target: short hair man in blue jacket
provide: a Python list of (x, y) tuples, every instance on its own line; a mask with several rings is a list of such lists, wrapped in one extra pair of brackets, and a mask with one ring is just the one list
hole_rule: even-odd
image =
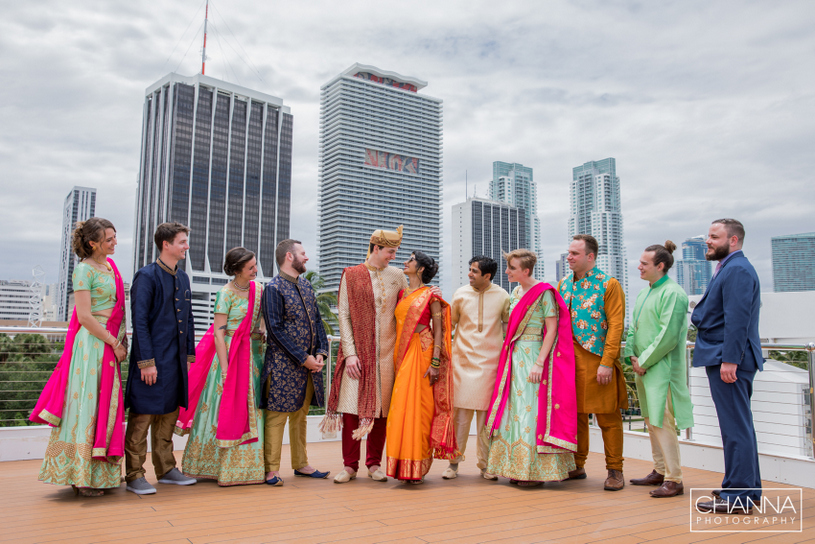
[(133, 332), (129, 371), (125, 401), (129, 411), (125, 442), (127, 490), (140, 495), (156, 493), (156, 489), (145, 480), (143, 467), (147, 454), (147, 432), (151, 430), (152, 460), (158, 481), (165, 484), (192, 485), (197, 480), (185, 476), (176, 468), (172, 437), (180, 406), (186, 407), (188, 397), (187, 364), (195, 361), (194, 322), (191, 305), (191, 287), (187, 274), (178, 267), (178, 262), (184, 259), (189, 246), (188, 241), (189, 228), (178, 222), (159, 224), (154, 235), (154, 240), (160, 254), (156, 261), (140, 269), (134, 276), (130, 293)]
[(757, 504), (761, 496), (761, 484), (756, 436), (750, 404), (755, 374), (764, 367), (759, 334), (760, 284), (754, 268), (743, 254), (742, 249), (745, 232), (742, 223), (734, 219), (717, 219), (710, 225), (707, 241), (707, 260), (718, 261), (716, 270), (703, 296), (694, 309), (691, 320), (698, 330), (693, 360), (693, 366), (705, 367), (720, 426), (725, 459), (725, 473), (721, 489), (713, 501), (701, 503), (696, 507), (701, 511), (749, 514), (753, 504)]

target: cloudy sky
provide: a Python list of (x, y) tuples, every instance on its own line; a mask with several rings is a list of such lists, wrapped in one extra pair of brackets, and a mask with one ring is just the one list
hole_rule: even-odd
[[(814, 231), (815, 173), (815, 2), (804, 1), (554, 1), (272, 2), (212, 0), (207, 74), (283, 98), (295, 116), (292, 229), (315, 258), (319, 87), (356, 61), (424, 79), (430, 84), (421, 92), (444, 100), (444, 173), (445, 221), (449, 226), (451, 205), (463, 200), (465, 171), (480, 195), (485, 197), (493, 159), (531, 165), (538, 183), (546, 276), (554, 279), (556, 259), (567, 245), (568, 190), (572, 166), (615, 156), (621, 188), (632, 295), (640, 286), (635, 262), (644, 246), (703, 234), (713, 217), (739, 217), (747, 227), (745, 251), (757, 267), (765, 291), (772, 290), (770, 236)], [(45, 268), (47, 282), (57, 281), (62, 201), (74, 185), (97, 187), (97, 214), (113, 220), (120, 235), (116, 259), (127, 280), (132, 274), (132, 237), (144, 89), (172, 70), (188, 76), (200, 71), (200, 33), (204, 0), (157, 2), (98, 0), (4, 2), (0, 28), (0, 108), (3, 129), (0, 133), (0, 279), (28, 279), (35, 264)]]

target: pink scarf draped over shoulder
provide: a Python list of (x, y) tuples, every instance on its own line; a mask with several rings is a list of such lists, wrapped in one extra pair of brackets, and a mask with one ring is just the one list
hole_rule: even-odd
[[(114, 349), (105, 343), (98, 387), (97, 421), (92, 452), (93, 459), (106, 461), (114, 463), (119, 462), (124, 452), (124, 409), (120, 366), (116, 361)], [(71, 367), (75, 338), (81, 327), (74, 307), (65, 341), (63, 352), (56, 367), (44, 388), (29, 418), (33, 422), (58, 427), (62, 420)], [(116, 302), (105, 328), (114, 338), (118, 337), (122, 322), (125, 317), (125, 296), (123, 280), (113, 260), (107, 260), (114, 275)]]
[[(522, 335), (528, 321), (528, 314), (534, 310), (545, 291), (551, 291), (558, 307), (557, 334), (554, 345), (544, 364), (538, 398), (538, 415), (536, 433), (537, 453), (563, 453), (577, 450), (577, 422), (575, 372), (575, 361), (570, 314), (562, 298), (554, 287), (547, 283), (541, 282), (532, 287), (521, 299), (512, 311), (500, 357), (495, 388), (491, 400), (487, 428), (491, 437), (500, 425), (509, 399), (512, 379), (512, 354), (517, 340)], [(547, 333), (544, 325), (543, 336)]]
[[(254, 314), (256, 291), (255, 282), (250, 282), (247, 313), (234, 333), (229, 347), (227, 376), (224, 382), (219, 410), (216, 437), (219, 447), (230, 447), (258, 441), (257, 427), (250, 420), (250, 410), (254, 409), (254, 395), (249, 396), (252, 377), (252, 367), (251, 336)], [(214, 325), (212, 325), (196, 346), (196, 360), (189, 373), (189, 392), (188, 407), (180, 409), (176, 425), (175, 434), (186, 435), (191, 427), (213, 362), (217, 354), (214, 341)]]

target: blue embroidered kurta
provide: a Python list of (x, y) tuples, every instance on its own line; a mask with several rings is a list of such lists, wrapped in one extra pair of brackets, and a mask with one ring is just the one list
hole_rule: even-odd
[[(270, 378), (269, 396), (262, 407), (270, 411), (289, 412), (300, 410), (303, 406), (310, 371), (303, 366), (309, 355), (328, 357), (328, 342), (316, 301), (316, 296), (310, 283), (301, 276), (294, 278), (282, 273), (270, 281), (265, 288), (261, 304), (267, 331), (267, 347), (261, 384), (265, 384), (266, 379)], [(312, 374), (314, 390), (311, 406), (324, 406), (324, 387), (322, 374)]]
[[(156, 262), (142, 268), (135, 274), (130, 292), (133, 334), (125, 401), (127, 406), (136, 413), (161, 415), (173, 412), (180, 406), (186, 407), (188, 398), (187, 371), (187, 361), (193, 362), (195, 354), (194, 321), (191, 306), (191, 294), (189, 278), (183, 270), (172, 271)], [(157, 367), (157, 379), (155, 384), (148, 386), (141, 380), (141, 368), (151, 366)]]

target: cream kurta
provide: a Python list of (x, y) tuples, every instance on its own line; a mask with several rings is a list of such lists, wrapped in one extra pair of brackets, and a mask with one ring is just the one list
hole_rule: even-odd
[(488, 410), (496, 379), (498, 361), (504, 338), (504, 330), (509, 318), (509, 294), (497, 284), (491, 283), (488, 288), (481, 292), (468, 285), (461, 287), (455, 292), (451, 306), (452, 327), (456, 330), (452, 348), (452, 360), (454, 375), (454, 406), (458, 408), (483, 411)]
[[(407, 279), (402, 271), (394, 267), (387, 266), (380, 270), (368, 267), (373, 289), (376, 318), (375, 338), (377, 369), (376, 392), (376, 417), (387, 417), (394, 381), (394, 352), (396, 336), (395, 310), (399, 291), (408, 287)], [(344, 277), (340, 285), (338, 301), (338, 317), (343, 353), (347, 357), (357, 355), (351, 322), (349, 304), (349, 295)], [(359, 380), (351, 378), (346, 372), (342, 379), (337, 411), (343, 413), (358, 415)], [(360, 296), (354, 292), (350, 296)]]

